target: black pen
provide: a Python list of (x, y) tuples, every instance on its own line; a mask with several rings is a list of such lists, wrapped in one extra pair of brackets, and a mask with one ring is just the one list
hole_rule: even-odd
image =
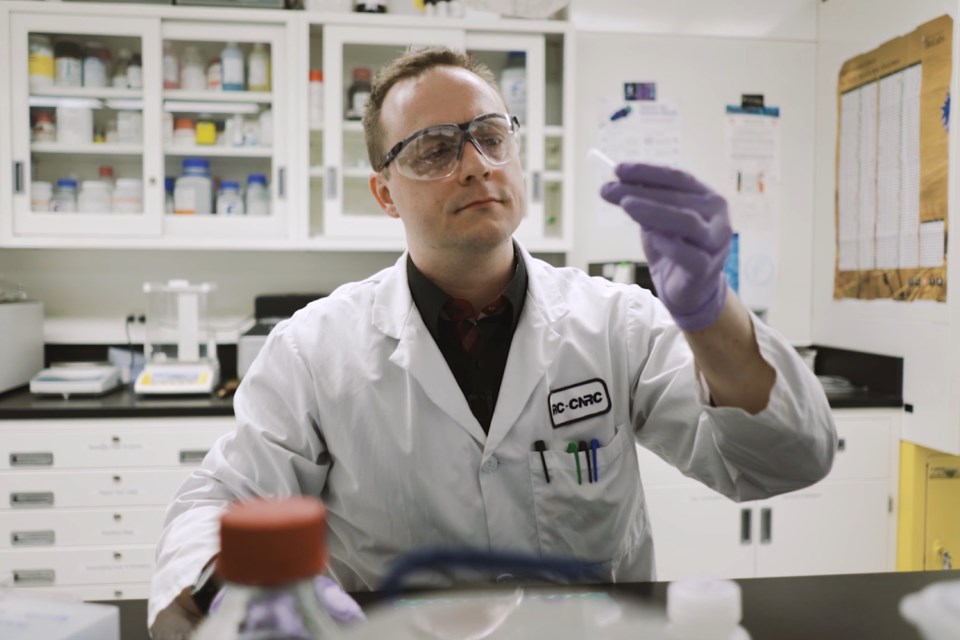
[(586, 460), (588, 481), (589, 483), (593, 483), (594, 479), (593, 468), (591, 461), (590, 453), (587, 444), (585, 440), (581, 440), (578, 444), (579, 451), (584, 452)]
[(539, 440), (534, 443), (534, 449), (539, 452), (547, 484), (550, 483), (550, 478), (548, 468), (545, 459), (544, 451), (547, 449), (543, 440)]

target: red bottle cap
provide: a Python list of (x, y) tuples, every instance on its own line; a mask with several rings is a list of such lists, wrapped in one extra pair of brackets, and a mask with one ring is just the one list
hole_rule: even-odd
[(112, 166), (108, 165), (100, 165), (98, 172), (99, 178), (114, 178), (114, 171)]
[(318, 70), (312, 69), (309, 73), (309, 82), (323, 82), (323, 74), (322, 70)]
[(327, 563), (326, 532), (326, 509), (318, 499), (303, 496), (281, 499), (257, 499), (231, 505), (221, 518), (221, 550), (217, 559), (216, 570), (219, 576), (226, 581), (241, 584), (261, 586), (276, 586), (308, 578), (322, 573)]

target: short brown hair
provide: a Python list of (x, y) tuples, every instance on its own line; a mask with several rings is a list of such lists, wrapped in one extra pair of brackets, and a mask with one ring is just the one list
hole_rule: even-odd
[(379, 172), (383, 169), (381, 163), (387, 151), (384, 140), (384, 133), (380, 120), (382, 106), (387, 93), (397, 82), (409, 78), (417, 78), (434, 68), (444, 66), (462, 68), (474, 73), (492, 87), (503, 98), (493, 74), (487, 66), (465, 53), (444, 47), (435, 46), (410, 51), (392, 61), (377, 72), (363, 115), (363, 124), (369, 160), (374, 170)]

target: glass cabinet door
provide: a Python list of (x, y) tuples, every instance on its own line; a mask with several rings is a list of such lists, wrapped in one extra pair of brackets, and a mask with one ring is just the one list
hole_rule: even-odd
[(236, 246), (246, 242), (261, 247), (271, 240), (284, 241), (289, 233), (287, 172), (289, 151), (289, 104), (284, 27), (277, 25), (236, 25), (177, 22), (165, 22), (162, 27), (162, 72), (153, 77), (162, 98), (161, 140), (164, 175), (164, 234), (176, 238), (194, 238), (208, 245), (220, 241)]
[(473, 33), (466, 35), (466, 49), (470, 54), (490, 68), (500, 85), (508, 111), (519, 118), (521, 139), (521, 158), (526, 180), (526, 210), (525, 215), (515, 235), (523, 241), (538, 240), (544, 236), (544, 159), (545, 155), (544, 120), (545, 52), (543, 35)]
[(13, 233), (19, 236), (93, 237), (146, 237), (160, 234), (162, 195), (162, 173), (158, 155), (147, 150), (157, 147), (156, 130), (149, 125), (159, 119), (158, 90), (142, 81), (159, 73), (159, 24), (156, 20), (53, 15), (15, 14), (11, 15), (12, 81)]
[[(311, 157), (311, 200), (323, 193), (324, 201), (322, 208), (311, 202), (310, 232), (333, 238), (362, 238), (368, 245), (387, 244), (403, 247), (403, 228), (401, 222), (383, 213), (370, 191), (369, 182), (371, 171), (361, 121), (363, 105), (369, 92), (369, 82), (378, 69), (413, 46), (442, 45), (463, 50), (464, 34), (459, 30), (366, 28), (343, 26), (323, 27), (322, 36), (324, 79), (323, 168), (313, 164), (319, 159)], [(315, 220), (318, 212), (322, 212), (322, 221)], [(317, 37), (312, 33), (311, 44), (317, 42)], [(322, 179), (322, 188), (313, 188)]]

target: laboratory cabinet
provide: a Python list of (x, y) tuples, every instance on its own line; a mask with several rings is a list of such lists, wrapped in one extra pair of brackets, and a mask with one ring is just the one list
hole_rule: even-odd
[(837, 409), (833, 413), (839, 437), (833, 468), (824, 480), (808, 488), (759, 501), (736, 503), (682, 474), (646, 449), (638, 448), (641, 474), (652, 526), (659, 580), (671, 580), (690, 575), (708, 575), (733, 578), (891, 571), (895, 568), (896, 522), (900, 409)]
[[(465, 50), (488, 66), (508, 91), (510, 109), (520, 117), (521, 154), (528, 204), (517, 235), (533, 251), (566, 252), (571, 246), (572, 113), (563, 107), (572, 100), (573, 28), (560, 21), (431, 19), (414, 16), (96, 4), (9, 2), (0, 4), (0, 28), (10, 34), (0, 51), (0, 86), (10, 88), (0, 103), (0, 159), (11, 170), (0, 178), (0, 205), (0, 246), (67, 248), (187, 248), (393, 251), (405, 248), (402, 223), (382, 213), (369, 190), (370, 168), (360, 116), (368, 92), (362, 88), (386, 62), (411, 47), (443, 45)], [(310, 88), (311, 71), (323, 73), (319, 93)], [(241, 85), (231, 78), (239, 69)]]
[(117, 599), (146, 597), (153, 568), (155, 550), (167, 505), (187, 476), (197, 467), (216, 439), (234, 428), (234, 417), (146, 418), (103, 418), (0, 420), (0, 574), (12, 576), (13, 587), (65, 593), (86, 599)]

